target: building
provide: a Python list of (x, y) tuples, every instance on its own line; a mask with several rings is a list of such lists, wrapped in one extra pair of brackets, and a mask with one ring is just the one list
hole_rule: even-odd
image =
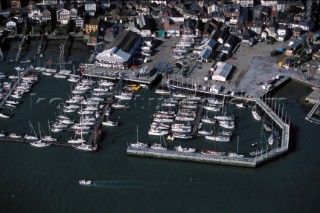
[(51, 13), (46, 7), (44, 10), (43, 8), (42, 15), (42, 21), (51, 21)]
[(70, 19), (70, 11), (64, 8), (64, 5), (59, 5), (57, 10), (56, 13), (57, 17), (57, 21), (64, 25), (68, 23)]
[(43, 0), (41, 1), (42, 5), (57, 5), (59, 3), (58, 0)]
[(128, 68), (132, 64), (132, 60), (131, 60), (133, 56), (141, 45), (142, 43), (142, 38), (139, 34), (129, 30), (127, 30), (118, 35), (114, 40), (113, 47), (109, 49), (103, 51), (96, 56), (96, 62), (97, 66), (124, 69)]
[(224, 62), (219, 61), (210, 68), (210, 72), (211, 71), (213, 72), (212, 76), (212, 80), (220, 81), (222, 82), (226, 82), (229, 78), (234, 68), (233, 66)]
[(92, 1), (86, 1), (85, 4), (85, 12), (91, 16), (95, 16), (95, 15), (97, 8), (96, 2)]
[(98, 25), (99, 21), (97, 19), (93, 18), (90, 18), (88, 22), (84, 24), (84, 28), (83, 30), (85, 34), (89, 34), (93, 32), (97, 32), (98, 30)]

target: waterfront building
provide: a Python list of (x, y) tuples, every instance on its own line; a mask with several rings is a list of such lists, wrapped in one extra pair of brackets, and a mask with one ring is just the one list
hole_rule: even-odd
[(109, 49), (107, 49), (96, 55), (96, 64), (99, 66), (104, 67), (108, 67), (124, 69), (129, 67), (131, 64), (131, 59), (141, 45), (142, 43), (142, 36), (130, 30), (126, 31), (125, 31), (117, 36), (114, 40), (113, 47)]
[(227, 81), (230, 76), (233, 69), (233, 66), (224, 62), (219, 61), (210, 69), (213, 73), (212, 76), (212, 80), (220, 81), (225, 82)]

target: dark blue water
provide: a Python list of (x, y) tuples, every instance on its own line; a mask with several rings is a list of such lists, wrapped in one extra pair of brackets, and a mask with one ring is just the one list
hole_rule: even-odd
[[(141, 141), (158, 142), (159, 138), (147, 136), (147, 131), (150, 120), (149, 116), (156, 108), (158, 102), (147, 100), (155, 96), (152, 91), (139, 90), (140, 98), (129, 102), (130, 110), (117, 112), (111, 115), (109, 119), (120, 120), (121, 126), (113, 128), (103, 128), (103, 139), (100, 144), (101, 148), (97, 153), (83, 153), (68, 147), (57, 147), (53, 146), (42, 149), (38, 149), (26, 144), (11, 142), (0, 142), (0, 212), (167, 212), (319, 212), (320, 187), (319, 126), (306, 122), (304, 118), (307, 112), (299, 97), (310, 91), (297, 83), (291, 83), (275, 95), (288, 98), (281, 101), (290, 116), (292, 128), (290, 153), (280, 158), (255, 169), (203, 164), (126, 156), (126, 143), (136, 141), (136, 125), (139, 124), (139, 137)], [(57, 103), (50, 103), (51, 98), (67, 98), (70, 93), (70, 84), (63, 79), (41, 76), (40, 82), (33, 88), (34, 96), (27, 96), (18, 109), (14, 111), (15, 116), (8, 120), (0, 120), (0, 130), (21, 133), (29, 131), (28, 119), (36, 126), (38, 121), (45, 128), (48, 120), (52, 120), (59, 111)], [(228, 110), (237, 115), (237, 128), (234, 136), (239, 136), (239, 152), (248, 152), (252, 141), (261, 136), (261, 124), (254, 122), (249, 110), (236, 111), (231, 105)], [(90, 52), (86, 47), (78, 43), (70, 57), (78, 61), (85, 60)], [(213, 148), (213, 143), (198, 138), (181, 144), (185, 146), (201, 148)], [(233, 137), (232, 142), (216, 147), (225, 151), (231, 150), (235, 151), (237, 137)], [(95, 179), (93, 186), (86, 187), (78, 185), (78, 179)], [(53, 48), (44, 54), (46, 58), (58, 57), (58, 49)], [(2, 62), (1, 67), (7, 73), (13, 72), (13, 65)], [(181, 142), (166, 142), (170, 149)], [(34, 97), (47, 98), (37, 104)], [(13, 55), (14, 47), (8, 57)], [(82, 50), (81, 54), (75, 49)]]

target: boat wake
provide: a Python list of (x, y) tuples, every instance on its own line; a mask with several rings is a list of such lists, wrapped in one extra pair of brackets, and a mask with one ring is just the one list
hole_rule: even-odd
[(170, 188), (170, 184), (165, 182), (148, 182), (133, 180), (112, 180), (108, 181), (94, 181), (92, 185), (91, 186), (99, 188), (114, 189), (131, 189), (150, 190), (169, 190)]
[(141, 181), (135, 180), (112, 180), (108, 181), (94, 181), (92, 185), (91, 184), (92, 187), (108, 189), (132, 189), (145, 190), (166, 191), (172, 191), (173, 188), (176, 188), (180, 190), (192, 191), (193, 190), (201, 190), (202, 186), (206, 187), (207, 184), (193, 181), (188, 182), (184, 183), (180, 183), (156, 182)]

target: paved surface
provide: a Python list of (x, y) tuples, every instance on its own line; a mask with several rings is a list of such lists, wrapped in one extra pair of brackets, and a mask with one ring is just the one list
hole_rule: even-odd
[[(320, 73), (316, 68), (319, 62), (311, 61), (293, 69), (287, 70), (278, 66), (278, 63), (288, 56), (283, 55), (273, 57), (269, 56), (271, 51), (279, 47), (284, 47), (287, 49), (288, 40), (287, 42), (277, 42), (272, 45), (270, 45), (265, 42), (260, 42), (252, 47), (246, 44), (241, 44), (233, 56), (233, 58), (225, 61), (235, 66), (236, 68), (232, 75), (230, 80), (224, 83), (211, 80), (207, 81), (204, 80), (205, 75), (207, 75), (209, 70), (213, 63), (209, 63), (199, 62), (195, 68), (187, 79), (181, 76), (182, 71), (173, 73), (170, 77), (172, 79), (176, 79), (181, 82), (195, 83), (199, 85), (210, 87), (212, 85), (219, 85), (225, 88), (223, 92), (229, 92), (233, 91), (238, 92), (244, 92), (247, 96), (258, 97), (266, 92), (258, 83), (265, 83), (278, 75), (289, 76), (311, 84), (320, 86)], [(180, 59), (185, 62), (184, 68), (189, 68), (197, 61), (190, 59)], [(168, 56), (164, 56), (161, 51), (161, 56), (168, 58)], [(168, 60), (172, 62), (172, 59)]]

